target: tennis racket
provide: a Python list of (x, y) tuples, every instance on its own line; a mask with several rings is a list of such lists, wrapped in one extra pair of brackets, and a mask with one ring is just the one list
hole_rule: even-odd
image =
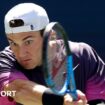
[(72, 56), (66, 33), (62, 26), (57, 22), (50, 22), (45, 29), (43, 37), (44, 41), (43, 39), (43, 69), (45, 81), (48, 87), (52, 89), (53, 92), (59, 95), (63, 95), (67, 93), (70, 93), (75, 101), (76, 99), (77, 101), (77, 97), (75, 81), (73, 71)]

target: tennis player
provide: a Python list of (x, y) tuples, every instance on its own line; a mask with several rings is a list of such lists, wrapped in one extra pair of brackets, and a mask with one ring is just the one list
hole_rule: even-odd
[[(42, 70), (42, 49), (43, 37), (42, 37), (44, 29), (49, 22), (49, 19), (47, 14), (44, 8), (40, 6), (33, 3), (23, 3), (17, 5), (8, 11), (8, 12), (5, 16), (4, 22), (5, 28), (5, 32), (10, 45), (4, 49), (5, 50), (0, 53), (0, 90), (3, 91), (16, 91), (16, 92), (15, 96), (5, 97), (0, 97), (0, 105), (15, 105), (21, 103), (19, 104), (28, 105), (81, 105), (86, 105), (88, 99), (88, 102), (94, 102), (94, 100), (98, 100), (97, 103), (99, 102), (103, 102), (105, 99), (105, 87), (104, 89), (105, 83), (104, 76), (105, 68), (105, 64), (93, 48), (86, 44), (85, 43), (69, 42), (72, 49), (74, 64), (74, 70), (76, 82), (77, 89), (78, 99), (77, 101), (73, 101), (73, 99), (71, 95), (66, 93), (64, 97), (62, 97), (52, 93), (46, 86), (43, 75)], [(93, 105), (97, 105), (95, 104), (90, 104)]]

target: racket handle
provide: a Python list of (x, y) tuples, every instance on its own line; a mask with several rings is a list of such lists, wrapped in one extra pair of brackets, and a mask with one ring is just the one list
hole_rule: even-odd
[(70, 94), (72, 95), (73, 99), (73, 101), (77, 101), (78, 99), (77, 93), (75, 92), (71, 93)]
[(77, 92), (76, 91), (72, 91), (72, 93), (69, 89), (65, 91), (67, 92), (65, 93), (68, 93), (72, 96), (73, 100), (73, 101), (77, 101), (78, 99)]

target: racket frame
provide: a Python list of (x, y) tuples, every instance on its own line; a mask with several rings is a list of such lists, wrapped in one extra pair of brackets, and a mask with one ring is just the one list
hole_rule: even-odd
[[(43, 60), (43, 71), (45, 79), (45, 81), (48, 87), (52, 89), (53, 92), (59, 95), (63, 95), (67, 93), (70, 93), (72, 95), (73, 99), (73, 100), (77, 100), (76, 86), (75, 81), (73, 70), (73, 60), (72, 55), (68, 41), (68, 39), (66, 33), (61, 25), (57, 22), (52, 22), (50, 23), (49, 23), (45, 29), (43, 36), (43, 56), (42, 54)], [(65, 80), (65, 82), (61, 90), (59, 91), (54, 88), (54, 84), (52, 79), (51, 78), (50, 74), (49, 73), (47, 63), (48, 65), (47, 56), (47, 52), (46, 54), (47, 50), (48, 40), (50, 36), (51, 30), (53, 28), (56, 30), (57, 29), (61, 31), (64, 42), (65, 48), (66, 48), (67, 58), (66, 57), (67, 65), (67, 71), (66, 76), (67, 74), (66, 78), (67, 77)]]

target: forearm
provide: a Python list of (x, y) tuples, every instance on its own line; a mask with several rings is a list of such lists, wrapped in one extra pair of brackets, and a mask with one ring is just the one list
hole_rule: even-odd
[[(41, 85), (36, 84), (30, 81), (22, 80), (14, 80), (13, 82), (8, 85), (7, 84), (4, 88), (5, 92), (6, 91), (10, 90), (8, 91), (16, 90), (16, 93), (14, 97), (13, 95), (13, 97), (15, 101), (24, 105), (50, 105), (48, 104), (53, 105), (67, 105), (69, 104), (67, 103), (72, 104), (75, 102), (71, 101), (72, 96), (71, 98), (61, 96), (54, 94), (50, 91), (45, 91), (49, 89)], [(80, 100), (82, 100), (81, 102), (77, 101), (76, 103), (81, 103), (78, 105), (86, 105), (86, 99), (85, 95), (79, 92), (77, 92), (77, 93), (80, 98)]]
[(5, 86), (4, 90), (6, 91), (10, 90), (9, 91), (15, 90), (16, 92), (15, 96), (13, 96), (13, 97), (15, 101), (25, 105), (42, 105), (42, 95), (43, 93), (47, 88), (41, 85), (36, 84), (30, 81), (22, 80), (14, 80), (14, 81), (10, 83), (10, 84)]

